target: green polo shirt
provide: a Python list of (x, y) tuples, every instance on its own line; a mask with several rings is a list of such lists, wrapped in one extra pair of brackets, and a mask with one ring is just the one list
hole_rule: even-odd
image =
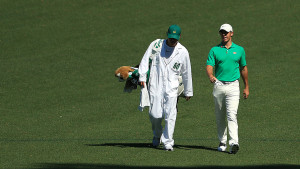
[(218, 80), (223, 81), (232, 81), (239, 80), (240, 78), (240, 74), (239, 67), (247, 66), (246, 61), (246, 57), (245, 53), (244, 48), (240, 46), (235, 44), (232, 41), (232, 46), (228, 49), (224, 46), (222, 46), (222, 43), (218, 45), (213, 47), (208, 54), (207, 65), (215, 66), (215, 76)]

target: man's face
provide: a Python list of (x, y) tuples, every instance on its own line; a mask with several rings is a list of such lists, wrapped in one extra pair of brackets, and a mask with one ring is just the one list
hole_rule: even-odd
[(173, 38), (168, 38), (167, 41), (167, 45), (171, 47), (175, 47), (177, 44), (178, 40)]
[(220, 30), (222, 31), (219, 31), (219, 33), (223, 42), (229, 42), (227, 41), (231, 40), (232, 36), (233, 36), (233, 32), (228, 32), (224, 30)]

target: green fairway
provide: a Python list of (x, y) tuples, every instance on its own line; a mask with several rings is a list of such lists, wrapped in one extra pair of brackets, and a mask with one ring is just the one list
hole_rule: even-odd
[[(48, 169), (143, 168), (212, 168), (233, 169), (242, 167), (246, 169), (252, 168), (293, 169), (300, 168), (300, 105), (300, 76), (299, 72), (300, 62), (299, 52), (300, 0), (231, 0), (227, 1), (213, 0), (208, 1), (200, 0), (172, 0), (157, 1), (133, 0), (0, 0), (0, 169)], [(175, 143), (174, 152), (167, 152), (160, 149), (151, 148), (152, 134), (147, 108), (144, 112), (138, 111), (139, 99), (139, 88), (131, 93), (123, 93), (124, 83), (118, 82), (113, 72), (120, 66), (133, 66), (139, 64), (148, 46), (153, 40), (166, 37), (166, 31), (171, 24), (178, 24), (182, 29), (181, 43), (188, 49), (191, 59), (193, 78), (194, 96), (188, 103), (183, 99), (179, 99), (177, 121), (174, 135)], [(230, 23), (234, 30), (233, 42), (245, 48), (249, 73), (250, 95), (248, 100), (241, 99), (238, 114), (240, 146), (240, 151), (235, 155), (217, 152), (218, 143), (211, 84), (208, 79), (205, 72), (206, 61), (209, 50), (221, 41), (217, 30), (222, 23)]]

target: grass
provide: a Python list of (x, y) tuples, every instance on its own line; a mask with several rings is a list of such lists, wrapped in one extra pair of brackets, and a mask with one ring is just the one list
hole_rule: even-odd
[[(129, 0), (97, 1), (19, 0), (13, 1), (1, 0), (0, 11), (0, 114), (0, 169), (21, 168), (51, 169), (64, 168), (76, 168), (80, 169), (103, 168), (235, 168), (299, 168), (299, 98), (299, 60), (297, 46), (300, 37), (298, 32), (300, 3), (296, 0), (276, 1), (210, 1), (144, 1)], [(179, 110), (174, 137), (176, 146), (174, 152), (167, 152), (149, 147), (152, 138), (152, 134), (147, 112), (138, 112), (139, 90), (134, 91), (130, 94), (122, 92), (124, 83), (119, 83), (113, 75), (115, 69), (121, 66), (138, 64), (151, 41), (158, 38), (164, 38), (168, 26), (175, 23), (182, 27), (181, 43), (189, 50), (192, 64), (194, 96), (189, 102), (179, 101)], [(234, 42), (244, 47), (246, 51), (250, 85), (250, 99), (240, 101), (238, 120), (241, 150), (235, 155), (216, 152), (217, 140), (212, 94), (212, 87), (205, 74), (205, 65), (209, 49), (220, 41), (217, 31), (220, 25), (226, 22), (232, 24), (235, 33)]]

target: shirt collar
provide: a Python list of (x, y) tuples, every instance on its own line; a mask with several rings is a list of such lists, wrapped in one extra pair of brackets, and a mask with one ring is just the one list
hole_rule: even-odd
[[(232, 44), (230, 48), (235, 48), (236, 46), (236, 45), (233, 41)], [(222, 41), (218, 46), (222, 48), (226, 48), (223, 44), (222, 46)]]

